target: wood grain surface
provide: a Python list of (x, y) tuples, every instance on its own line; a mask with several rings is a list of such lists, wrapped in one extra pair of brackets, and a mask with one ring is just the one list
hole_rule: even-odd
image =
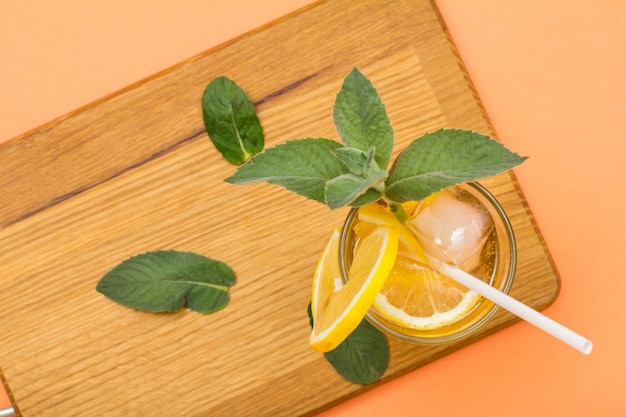
[[(332, 104), (344, 77), (356, 65), (374, 82), (386, 105), (396, 136), (396, 153), (421, 134), (442, 127), (464, 128), (494, 134), (433, 4), (428, 1), (326, 0), (199, 56), (0, 146), (0, 336), (0, 368), (22, 416), (241, 416), (246, 415), (281, 416), (311, 415), (421, 366), (517, 321), (501, 310), (482, 332), (465, 341), (435, 346), (421, 346), (390, 340), (391, 364), (381, 382), (365, 387), (343, 381), (321, 355), (308, 348), (309, 325), (306, 313), (313, 269), (331, 231), (342, 223), (348, 209), (335, 211), (270, 185), (234, 186), (221, 181), (236, 169), (224, 161), (208, 140), (202, 121), (200, 98), (209, 80), (225, 74), (242, 86), (254, 101), (265, 130), (267, 146), (305, 136), (337, 138), (331, 115)], [(152, 315), (116, 305), (94, 290), (101, 275), (130, 255), (157, 249), (189, 250), (224, 261), (236, 270), (238, 281), (231, 291), (232, 301), (225, 310), (208, 316), (187, 311)], [(559, 293), (559, 278), (513, 175), (503, 174), (481, 182), (501, 201), (513, 224), (518, 244), (518, 269), (512, 295), (540, 310), (548, 306)]]

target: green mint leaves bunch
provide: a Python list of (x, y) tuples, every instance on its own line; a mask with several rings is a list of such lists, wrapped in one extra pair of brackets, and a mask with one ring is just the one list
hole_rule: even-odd
[[(243, 90), (226, 77), (217, 77), (205, 89), (202, 102), (205, 126), (210, 139), (227, 160), (234, 164), (242, 164), (234, 174), (224, 180), (233, 184), (250, 184), (262, 181), (281, 186), (297, 194), (324, 204), (333, 209), (348, 206), (359, 206), (382, 199), (388, 203), (396, 216), (403, 222), (407, 217), (400, 203), (412, 200), (420, 200), (437, 191), (458, 184), (494, 175), (512, 168), (527, 159), (508, 150), (497, 142), (484, 135), (466, 130), (444, 129), (423, 135), (410, 143), (390, 165), (394, 144), (394, 132), (385, 107), (375, 87), (358, 69), (354, 68), (345, 79), (333, 105), (333, 120), (341, 142), (332, 139), (309, 137), (285, 142), (262, 152), (264, 145), (263, 131), (252, 102)], [(345, 380), (360, 384), (367, 384), (377, 381), (385, 372), (389, 363), (389, 349), (385, 335), (364, 320), (353, 333), (335, 349), (323, 355)], [(313, 323), (309, 305), (309, 320)]]
[[(203, 103), (205, 124), (210, 138), (228, 160), (235, 163), (247, 162), (225, 181), (234, 184), (248, 184), (262, 181), (281, 186), (297, 194), (324, 204), (333, 209), (346, 206), (359, 206), (383, 199), (393, 206), (406, 201), (423, 199), (434, 192), (457, 184), (491, 176), (515, 167), (526, 159), (510, 151), (493, 139), (473, 131), (454, 129), (443, 129), (420, 136), (402, 151), (388, 169), (394, 144), (394, 132), (385, 107), (374, 85), (355, 67), (345, 79), (333, 105), (333, 120), (342, 143), (326, 138), (306, 138), (288, 141), (256, 154), (263, 146), (263, 134), (252, 104), (241, 105), (241, 92), (229, 85), (230, 100), (215, 101), (216, 92), (228, 85), (228, 80), (222, 77), (207, 87)], [(236, 140), (225, 141), (223, 133), (227, 129)], [(225, 118), (223, 113), (231, 111), (232, 117)], [(220, 125), (217, 119), (232, 121)], [(245, 114), (237, 113), (245, 108)], [(218, 110), (222, 106), (222, 117)]]

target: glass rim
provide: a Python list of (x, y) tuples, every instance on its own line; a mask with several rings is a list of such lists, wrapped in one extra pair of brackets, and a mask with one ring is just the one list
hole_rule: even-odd
[[(494, 316), (500, 307), (494, 303), (485, 314), (471, 325), (453, 334), (430, 337), (422, 337), (401, 333), (389, 327), (373, 316), (371, 307), (366, 314), (365, 318), (375, 327), (385, 333), (405, 341), (421, 344), (439, 344), (461, 339), (479, 330)], [(500, 290), (508, 294), (514, 282), (517, 260), (517, 245), (512, 225), (505, 211), (497, 199), (482, 185), (473, 181), (454, 185), (446, 188), (469, 186), (473, 188), (486, 198), (503, 224), (509, 250), (509, 264), (503, 280), (504, 285)], [(346, 253), (347, 255), (347, 245), (353, 233), (353, 226), (357, 218), (358, 207), (352, 207), (346, 217), (341, 232), (339, 246), (339, 268), (341, 276), (345, 283), (348, 278)]]

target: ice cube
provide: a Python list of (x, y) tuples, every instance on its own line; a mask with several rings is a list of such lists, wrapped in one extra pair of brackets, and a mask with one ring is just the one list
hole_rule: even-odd
[(493, 225), (491, 218), (484, 208), (473, 198), (464, 198), (470, 196), (460, 189), (456, 188), (440, 191), (425, 201), (410, 221), (410, 226), (429, 254), (468, 271), (478, 266), (480, 259), (481, 250), (491, 232)]

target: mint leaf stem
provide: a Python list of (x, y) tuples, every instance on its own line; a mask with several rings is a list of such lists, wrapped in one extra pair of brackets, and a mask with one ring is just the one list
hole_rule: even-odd
[(391, 211), (395, 216), (401, 223), (402, 224), (404, 224), (410, 220), (410, 217), (406, 212), (401, 204), (393, 202), (392, 201), (389, 205)]

